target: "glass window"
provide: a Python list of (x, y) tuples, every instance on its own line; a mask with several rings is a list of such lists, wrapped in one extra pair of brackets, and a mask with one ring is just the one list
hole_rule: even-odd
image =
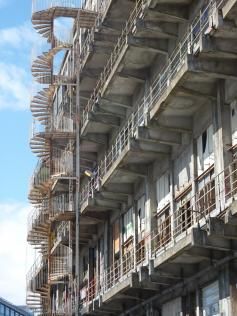
[(15, 314), (14, 310), (10, 310), (10, 316), (14, 316)]
[(6, 316), (10, 316), (10, 310), (7, 306), (5, 309), (5, 314)]
[(2, 304), (0, 304), (0, 316), (3, 316), (4, 314), (4, 305)]

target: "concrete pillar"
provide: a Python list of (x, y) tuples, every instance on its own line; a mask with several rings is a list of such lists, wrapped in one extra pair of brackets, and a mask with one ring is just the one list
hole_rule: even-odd
[(170, 175), (170, 207), (171, 225), (171, 238), (173, 241), (174, 225), (174, 215), (175, 209), (174, 192), (174, 161), (172, 160), (170, 160), (169, 168), (170, 172), (169, 177)]
[[(213, 118), (214, 146), (215, 168), (215, 175), (220, 174), (224, 169), (230, 163), (232, 158), (231, 153), (228, 149), (228, 147), (231, 143), (232, 140), (231, 135), (231, 125), (230, 118), (231, 120), (230, 110), (230, 106), (225, 104), (225, 81), (220, 79), (217, 85), (217, 102), (213, 106)], [(216, 207), (220, 210), (224, 208), (224, 197), (225, 193), (224, 184), (225, 186), (224, 177), (223, 173), (218, 177), (219, 183), (219, 189), (216, 182), (216, 199), (217, 203)], [(219, 197), (220, 196), (221, 203), (218, 205)]]

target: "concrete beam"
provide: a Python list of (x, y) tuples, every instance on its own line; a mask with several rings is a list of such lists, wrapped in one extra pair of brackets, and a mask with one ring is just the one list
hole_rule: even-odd
[(156, 21), (146, 21), (143, 19), (139, 18), (136, 22), (136, 33), (139, 34), (140, 32), (144, 33), (145, 31), (149, 35), (152, 33), (154, 37), (160, 38), (173, 39), (177, 39), (178, 35), (177, 30), (177, 24), (173, 24), (164, 22)]
[[(82, 141), (84, 139), (91, 142), (103, 145), (107, 145), (108, 139), (106, 135), (104, 134), (97, 133), (99, 134), (91, 133), (87, 133), (86, 136), (81, 136)], [(82, 159), (84, 160), (83, 157)]]
[(237, 239), (237, 227), (233, 225), (227, 224), (225, 224), (221, 219), (212, 217), (208, 219), (207, 227), (208, 235), (208, 236), (215, 237), (220, 237), (230, 239)]
[(208, 99), (207, 100), (215, 101), (216, 99), (216, 95), (207, 94), (200, 91), (196, 91), (192, 89), (184, 87), (178, 86), (180, 87), (176, 87), (175, 90), (178, 96), (182, 97), (186, 97), (194, 99), (200, 100), (200, 101)]
[(110, 116), (112, 115), (119, 118), (124, 119), (126, 116), (126, 111), (122, 108), (123, 109), (116, 107), (115, 108), (110, 106), (104, 105), (95, 104), (93, 108), (93, 112), (96, 114), (102, 114), (106, 116)]
[(235, 60), (220, 60), (214, 59), (216, 60), (208, 59), (200, 59), (189, 55), (188, 58), (188, 67), (189, 71), (194, 73), (195, 74), (201, 74), (212, 79), (237, 79), (237, 61)]
[[(118, 171), (125, 174), (126, 175), (134, 176), (144, 178), (147, 176), (147, 173), (142, 172), (138, 170), (139, 168), (138, 168), (133, 168), (133, 170), (126, 168), (119, 168)], [(136, 170), (134, 169), (138, 169)]]
[(174, 23), (187, 23), (188, 21), (189, 16), (188, 7), (186, 6), (172, 6), (160, 4), (159, 4), (154, 7), (155, 8), (149, 9), (148, 7), (146, 14), (148, 20), (160, 20), (165, 22)]
[(108, 186), (104, 186), (103, 189), (103, 191), (108, 192), (110, 192), (114, 194), (121, 194), (127, 196), (132, 195), (134, 192), (133, 185), (125, 183), (121, 184), (112, 183)]
[(132, 105), (132, 101), (130, 96), (116, 95), (111, 95), (108, 97), (102, 97), (99, 99), (99, 103), (106, 105), (112, 106), (116, 106), (121, 107), (127, 109), (131, 109)]
[(88, 112), (88, 120), (90, 120), (94, 122), (100, 123), (111, 127), (116, 127), (116, 128), (120, 126), (120, 119), (117, 118), (111, 115), (103, 116), (105, 115), (95, 114), (90, 112), (89, 114)]
[(127, 44), (130, 46), (142, 49), (148, 51), (150, 51), (164, 55), (167, 55), (168, 53), (168, 41), (166, 40), (162, 40), (162, 39), (158, 41), (154, 39), (144, 38), (136, 37), (132, 36), (128, 36), (127, 39)]
[(193, 123), (192, 117), (176, 116), (167, 115), (163, 115), (161, 114), (157, 119), (155, 123), (154, 121), (148, 126), (157, 127), (161, 127), (166, 129), (170, 131), (182, 133), (186, 133), (190, 134), (192, 133)]
[[(86, 77), (96, 79), (100, 75), (103, 70), (104, 69), (99, 67), (97, 68), (88, 68), (84, 67), (81, 73), (81, 77)], [(89, 98), (90, 96), (90, 94), (88, 94), (84, 97)], [(84, 95), (86, 94), (82, 94), (82, 98)]]
[(229, 251), (231, 250), (231, 246), (230, 241), (218, 236), (213, 238), (209, 238), (212, 236), (208, 236), (207, 232), (204, 231), (199, 229), (200, 228), (193, 228), (191, 232), (192, 244), (193, 246), (206, 248), (216, 250), (225, 251)]
[(171, 147), (167, 145), (156, 143), (144, 140), (140, 140), (130, 139), (130, 146), (132, 151), (139, 152), (145, 152), (154, 153), (167, 156), (168, 155), (171, 153)]
[(237, 57), (237, 40), (232, 39), (232, 40), (224, 38), (206, 37), (203, 36), (200, 41), (200, 53), (203, 55), (213, 58), (223, 58), (232, 59)]
[(182, 143), (182, 134), (177, 132), (167, 131), (164, 134), (164, 129), (159, 127), (155, 128), (142, 127), (138, 127), (135, 133), (137, 139), (144, 140), (148, 140), (156, 142), (163, 144), (172, 145), (181, 145)]
[(95, 32), (94, 37), (94, 41), (109, 43), (113, 43), (113, 44), (117, 42), (118, 38), (118, 36), (114, 34), (107, 33)]
[(147, 77), (148, 72), (147, 69), (143, 69), (145, 70), (122, 70), (122, 71), (117, 73), (116, 75), (121, 78), (125, 79), (129, 79), (134, 81), (138, 83), (144, 83)]

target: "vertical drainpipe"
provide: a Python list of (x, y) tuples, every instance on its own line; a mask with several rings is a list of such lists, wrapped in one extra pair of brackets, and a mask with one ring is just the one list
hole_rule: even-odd
[(80, 152), (80, 89), (79, 85), (80, 81), (80, 33), (79, 18), (78, 14), (77, 21), (77, 36), (75, 40), (74, 46), (77, 50), (74, 57), (75, 58), (74, 62), (76, 69), (76, 127), (76, 192), (75, 196), (76, 212), (76, 241), (75, 260), (76, 294), (75, 314), (76, 316), (80, 315), (79, 306), (79, 299), (80, 293), (79, 288), (80, 282), (79, 253), (79, 249), (80, 242), (79, 244), (80, 216), (80, 193), (79, 195), (80, 189), (80, 156), (79, 158)]

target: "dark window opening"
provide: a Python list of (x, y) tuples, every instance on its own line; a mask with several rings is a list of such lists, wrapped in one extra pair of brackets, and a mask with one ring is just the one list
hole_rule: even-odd
[(202, 135), (202, 153), (205, 153), (207, 144), (207, 131), (204, 131)]

